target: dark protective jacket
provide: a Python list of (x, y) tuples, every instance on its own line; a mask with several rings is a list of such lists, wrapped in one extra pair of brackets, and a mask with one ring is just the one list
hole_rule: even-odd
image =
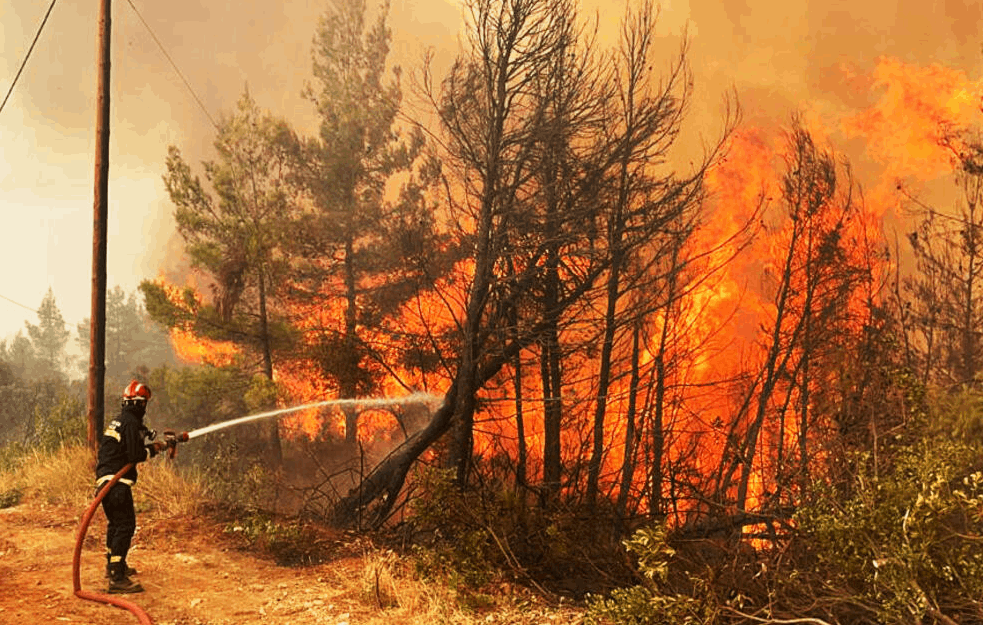
[[(101, 438), (98, 454), (98, 462), (96, 470), (97, 484), (107, 481), (128, 463), (137, 463), (145, 461), (148, 457), (155, 455), (154, 449), (145, 444), (145, 437), (150, 431), (143, 425), (143, 414), (144, 408), (132, 405), (125, 405), (119, 416), (108, 424)], [(137, 471), (135, 466), (122, 476), (120, 482), (132, 485), (137, 479)]]

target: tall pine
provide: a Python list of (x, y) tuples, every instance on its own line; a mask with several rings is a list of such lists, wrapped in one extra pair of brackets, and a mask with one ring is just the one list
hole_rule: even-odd
[[(234, 113), (221, 119), (214, 145), (218, 158), (203, 163), (205, 181), (195, 174), (176, 146), (169, 147), (164, 183), (175, 208), (174, 216), (192, 266), (211, 282), (211, 300), (205, 303), (192, 299), (175, 305), (160, 284), (148, 281), (141, 285), (148, 311), (154, 319), (172, 327), (178, 325), (210, 338), (232, 342), (240, 347), (247, 358), (255, 355), (255, 362), (244, 361), (245, 368), (253, 368), (272, 381), (274, 377), (274, 351), (290, 337), (286, 325), (275, 306), (287, 267), (283, 250), (296, 204), (290, 181), (290, 129), (285, 122), (260, 109), (246, 90), (239, 100)], [(279, 435), (273, 425), (274, 455), (279, 459)]]
[[(320, 121), (318, 135), (298, 143), (299, 177), (311, 203), (297, 224), (294, 253), (300, 272), (295, 275), (296, 301), (310, 311), (338, 311), (309, 331), (310, 356), (343, 399), (374, 392), (379, 375), (375, 357), (364, 335), (365, 327), (374, 327), (412, 293), (420, 278), (419, 259), (429, 247), (423, 243), (432, 233), (433, 216), (421, 192), (439, 176), (439, 163), (424, 156), (424, 139), (418, 129), (405, 134), (396, 123), (402, 97), (399, 68), (386, 68), (391, 34), (387, 24), (388, 2), (382, 5), (374, 22), (367, 22), (365, 0), (339, 0), (321, 17), (314, 40), (313, 57), (314, 82), (304, 93), (315, 104)], [(358, 415), (351, 409), (346, 412), (346, 442), (355, 443)], [(387, 193), (397, 179), (403, 184), (398, 192)]]
[(38, 324), (25, 323), (29, 339), (36, 358), (37, 373), (40, 377), (51, 378), (61, 377), (64, 372), (65, 350), (70, 334), (65, 321), (57, 306), (53, 290), (49, 288), (38, 310)]

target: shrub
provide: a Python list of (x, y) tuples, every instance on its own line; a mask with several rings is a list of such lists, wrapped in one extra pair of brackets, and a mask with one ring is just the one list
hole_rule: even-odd
[(19, 504), (23, 496), (23, 490), (19, 488), (11, 488), (0, 492), (0, 509), (13, 507)]
[(280, 519), (268, 513), (257, 511), (252, 511), (239, 516), (226, 526), (225, 532), (238, 539), (247, 547), (271, 555), (279, 566), (293, 566), (319, 563), (323, 559), (316, 534), (313, 528), (297, 520), (289, 519)]
[(800, 529), (799, 548), (806, 550), (822, 569), (830, 586), (846, 590), (845, 602), (863, 604), (878, 622), (918, 622), (927, 616), (936, 619), (943, 614), (954, 619), (978, 619), (983, 606), (978, 598), (983, 596), (983, 473), (980, 469), (979, 450), (964, 443), (933, 438), (900, 450), (889, 475), (858, 474), (851, 496), (844, 499), (828, 488), (818, 487), (816, 499), (800, 509), (795, 517)]
[(453, 584), (476, 589), (492, 582), (507, 580), (564, 596), (582, 599), (588, 590), (608, 587), (630, 580), (611, 517), (602, 512), (563, 506), (557, 502), (545, 507), (527, 491), (518, 491), (511, 485), (489, 478), (476, 488), (462, 489), (455, 484), (452, 471), (431, 468), (420, 472), (414, 482), (415, 491), (410, 503), (412, 513), (408, 525), (414, 542), (423, 542), (427, 548), (418, 548), (419, 572), (426, 575), (430, 570), (449, 579)]
[(670, 562), (676, 551), (667, 542), (666, 526), (658, 525), (640, 529), (622, 544), (637, 559), (638, 569), (646, 583), (632, 587), (615, 589), (606, 597), (588, 596), (588, 610), (585, 620), (586, 625), (598, 625), (602, 623), (614, 623), (630, 625), (693, 625), (708, 622), (709, 604), (697, 598), (662, 590), (667, 578)]
[(34, 439), (36, 446), (44, 450), (51, 451), (66, 445), (70, 446), (83, 445), (86, 439), (86, 415), (85, 403), (79, 397), (66, 393), (61, 393), (52, 407), (46, 409), (39, 406), (35, 407), (35, 423), (37, 424)]
[(13, 442), (15, 443), (9, 443), (0, 447), (0, 473), (9, 472), (13, 472), (30, 452), (30, 449), (21, 443)]
[(441, 578), (449, 580), (453, 586), (476, 589), (493, 579), (498, 573), (499, 560), (492, 548), (493, 540), (488, 530), (482, 524), (482, 520), (491, 518), (475, 506), (477, 496), (460, 491), (453, 483), (453, 470), (428, 469), (419, 476), (419, 485), (424, 493), (412, 501), (413, 518), (412, 523), (415, 528), (432, 534), (433, 539), (428, 546), (415, 545), (415, 561), (417, 573), (426, 578)]

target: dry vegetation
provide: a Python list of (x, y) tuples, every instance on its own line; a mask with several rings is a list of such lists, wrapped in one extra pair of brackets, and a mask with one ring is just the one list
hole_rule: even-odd
[[(131, 558), (147, 591), (135, 598), (159, 625), (239, 625), (244, 623), (341, 624), (406, 623), (579, 623), (583, 612), (575, 607), (552, 605), (527, 590), (498, 581), (478, 589), (464, 587), (451, 577), (440, 578), (422, 573), (416, 560), (375, 544), (370, 538), (292, 522), (239, 516), (209, 498), (206, 482), (201, 476), (182, 475), (160, 460), (143, 464), (135, 494), (139, 526)], [(0, 602), (0, 622), (82, 622), (96, 625), (122, 622), (119, 610), (74, 598), (71, 589), (71, 556), (77, 524), (91, 496), (91, 454), (81, 447), (63, 447), (52, 454), (30, 453), (0, 475), (5, 500), (0, 515), (0, 575), (5, 582)], [(83, 545), (82, 586), (87, 589), (101, 588), (103, 517), (97, 513)], [(308, 554), (316, 551), (318, 563), (292, 567), (276, 565), (277, 550), (294, 548), (303, 541)]]

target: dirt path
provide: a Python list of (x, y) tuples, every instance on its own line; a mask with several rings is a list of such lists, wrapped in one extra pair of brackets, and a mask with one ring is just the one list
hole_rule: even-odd
[[(316, 625), (474, 623), (577, 623), (580, 619), (576, 611), (559, 611), (517, 602), (514, 611), (497, 609), (465, 616), (434, 597), (425, 584), (396, 582), (384, 565), (366, 567), (369, 560), (355, 548), (339, 549), (339, 555), (323, 565), (287, 569), (239, 550), (216, 522), (201, 519), (151, 520), (139, 528), (129, 559), (146, 591), (126, 597), (144, 608), (157, 625), (224, 625), (265, 624)], [(117, 608), (76, 598), (73, 593), (71, 560), (80, 511), (25, 502), (13, 508), (0, 510), (0, 624), (86, 623), (92, 625), (114, 625), (139, 622), (135, 616)], [(82, 548), (81, 581), (83, 589), (97, 591), (105, 590), (103, 546), (105, 520), (98, 511)]]
[[(338, 624), (372, 617), (360, 600), (345, 596), (353, 570), (362, 568), (360, 558), (343, 559), (322, 566), (293, 569), (256, 559), (231, 548), (215, 526), (204, 526), (197, 537), (188, 527), (174, 532), (159, 525), (139, 529), (130, 559), (146, 592), (127, 597), (142, 606), (159, 625), (215, 625), (255, 623)], [(0, 512), (0, 623), (89, 623), (93, 625), (124, 623), (125, 611), (74, 597), (71, 566), (76, 524), (71, 511), (23, 505)], [(96, 518), (87, 536), (81, 562), (82, 588), (99, 592), (105, 588), (103, 547), (104, 520)]]

